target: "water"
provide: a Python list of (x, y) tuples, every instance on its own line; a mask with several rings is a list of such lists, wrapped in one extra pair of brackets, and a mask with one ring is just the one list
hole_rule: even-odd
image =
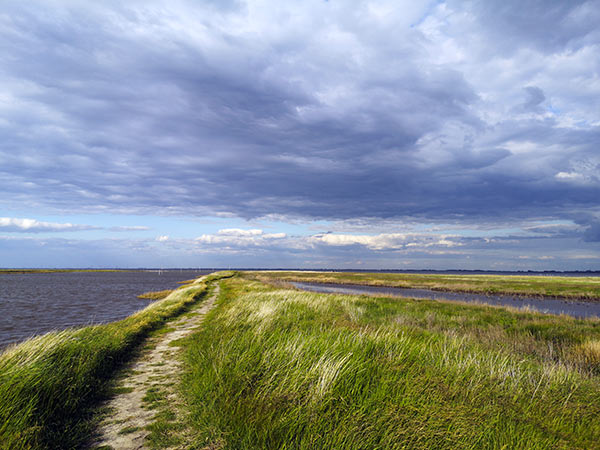
[(103, 323), (122, 319), (147, 306), (152, 301), (139, 299), (136, 296), (144, 292), (171, 289), (181, 286), (176, 282), (196, 278), (211, 271), (195, 270), (164, 270), (160, 271), (84, 272), (50, 273), (0, 273), (0, 349), (6, 345), (44, 332), (76, 326)]
[(520, 308), (528, 308), (545, 313), (556, 314), (564, 314), (579, 318), (600, 317), (600, 302), (593, 302), (575, 301), (556, 298), (545, 298), (503, 295), (492, 295), (452, 292), (437, 291), (425, 289), (413, 289), (390, 287), (367, 286), (344, 284), (316, 283), (295, 282), (291, 283), (297, 288), (309, 291), (325, 293), (336, 293), (356, 295), (376, 295), (381, 294), (394, 296), (436, 300), (441, 299), (481, 303), (503, 306), (510, 306)]

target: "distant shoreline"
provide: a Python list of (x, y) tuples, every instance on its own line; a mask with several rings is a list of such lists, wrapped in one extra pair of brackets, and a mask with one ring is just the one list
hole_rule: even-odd
[(61, 273), (84, 272), (106, 272), (129, 271), (154, 271), (158, 272), (169, 271), (183, 271), (187, 270), (216, 271), (228, 270), (245, 271), (255, 271), (278, 272), (283, 271), (292, 272), (326, 272), (343, 273), (347, 272), (364, 273), (403, 273), (410, 274), (485, 275), (502, 275), (531, 276), (600, 277), (600, 270), (562, 271), (549, 270), (543, 271), (533, 271), (529, 270), (517, 271), (505, 271), (477, 269), (473, 270), (453, 269), (440, 270), (432, 269), (361, 269), (303, 268), (216, 268), (150, 268), (35, 268), (0, 268), (0, 274), (11, 273), (33, 274), (38, 273)]

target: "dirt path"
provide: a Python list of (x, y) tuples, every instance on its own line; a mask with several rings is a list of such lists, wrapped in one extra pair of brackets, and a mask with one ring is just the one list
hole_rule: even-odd
[(204, 316), (212, 307), (219, 292), (219, 285), (215, 284), (216, 289), (209, 298), (190, 310), (188, 314), (166, 325), (173, 330), (154, 338), (149, 341), (149, 350), (143, 352), (140, 358), (133, 363), (127, 371), (128, 375), (118, 383), (117, 392), (121, 392), (111, 399), (106, 406), (112, 411), (103, 421), (98, 430), (99, 437), (90, 448), (112, 448), (116, 450), (146, 449), (145, 439), (149, 432), (145, 429), (147, 425), (151, 424), (157, 411), (149, 408), (147, 404), (149, 393), (159, 389), (166, 392), (169, 401), (178, 402), (173, 382), (179, 377), (181, 362), (177, 355), (178, 348), (169, 345), (174, 341), (190, 334), (197, 326), (201, 324)]

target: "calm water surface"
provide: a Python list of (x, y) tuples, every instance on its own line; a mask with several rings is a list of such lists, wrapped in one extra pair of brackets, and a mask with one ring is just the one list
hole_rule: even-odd
[(455, 300), (503, 306), (511, 306), (519, 308), (528, 308), (545, 313), (558, 314), (565, 314), (575, 317), (582, 318), (600, 316), (600, 302), (573, 301), (555, 298), (544, 298), (504, 295), (490, 295), (454, 292), (446, 292), (423, 289), (412, 289), (388, 287), (352, 285), (348, 284), (316, 283), (292, 282), (294, 286), (300, 289), (316, 292), (329, 293), (337, 293), (357, 295), (376, 295), (380, 294), (414, 298)]
[(121, 319), (148, 305), (152, 301), (135, 298), (141, 293), (175, 288), (180, 285), (176, 282), (196, 278), (211, 271), (196, 270), (165, 270), (160, 272), (156, 271), (88, 272), (54, 273), (0, 274), (0, 349), (6, 345), (45, 332), (74, 326), (104, 323)]

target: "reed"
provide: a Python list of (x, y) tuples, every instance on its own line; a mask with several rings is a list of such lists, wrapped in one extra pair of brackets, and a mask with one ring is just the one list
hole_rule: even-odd
[(137, 298), (143, 299), (160, 300), (165, 298), (173, 292), (175, 291), (173, 290), (162, 290), (160, 291), (154, 291), (146, 292), (137, 296)]

